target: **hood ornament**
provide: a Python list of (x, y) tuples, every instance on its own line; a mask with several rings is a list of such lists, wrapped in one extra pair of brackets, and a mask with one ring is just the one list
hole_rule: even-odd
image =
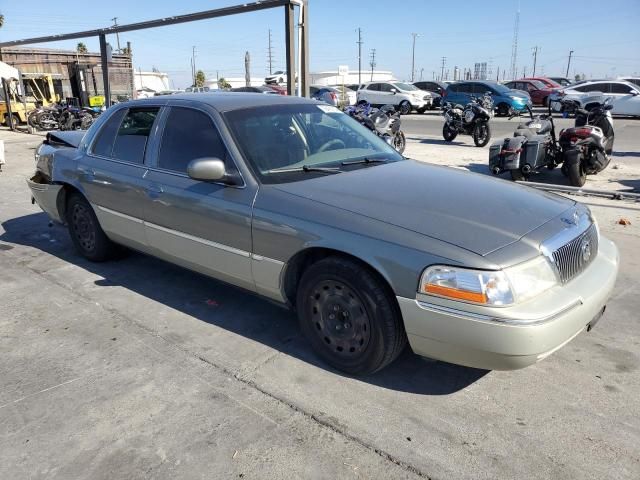
[(572, 214), (571, 216), (567, 217), (564, 216), (560, 218), (563, 222), (569, 225), (574, 225), (572, 226), (578, 225), (580, 217), (579, 213), (577, 209), (575, 209)]

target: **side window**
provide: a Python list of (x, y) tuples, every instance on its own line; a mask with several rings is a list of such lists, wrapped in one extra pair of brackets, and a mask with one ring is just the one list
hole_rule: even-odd
[(611, 90), (610, 88), (610, 93), (617, 94), (630, 94), (632, 89), (630, 86), (620, 83), (612, 83), (610, 84)]
[(381, 84), (376, 83), (374, 84), (370, 84), (367, 88), (367, 90), (376, 91), (380, 91), (380, 88)]
[(144, 161), (144, 156), (148, 139), (159, 111), (157, 107), (150, 108), (137, 108), (129, 109), (118, 129), (113, 147), (112, 157), (121, 160), (142, 164)]
[[(380, 85), (380, 91), (385, 92), (391, 92), (392, 88), (396, 88), (391, 85), (387, 83), (378, 84)], [(397, 88), (396, 89), (397, 91)]]
[(209, 116), (200, 111), (188, 108), (178, 107), (172, 107), (165, 125), (158, 160), (158, 167), (179, 172), (186, 173), (188, 164), (194, 159), (215, 157), (224, 161), (226, 156), (226, 150), (218, 131)]
[(509, 88), (510, 89), (517, 89), (518, 87), (517, 88), (518, 83), (516, 82), (510, 82), (506, 84), (505, 83), (505, 87)]
[(116, 133), (121, 123), (123, 117), (127, 111), (126, 109), (122, 109), (115, 112), (107, 121), (98, 133), (95, 141), (92, 147), (92, 153), (100, 156), (111, 157)]
[(459, 85), (456, 84), (452, 84), (447, 87), (447, 93), (457, 93)]
[(462, 93), (469, 94), (473, 93), (473, 84), (461, 84), (458, 89), (459, 92)]
[(592, 84), (584, 86), (581, 91), (586, 92), (596, 92), (609, 93), (610, 88), (609, 87), (610, 83), (594, 83), (596, 84)]

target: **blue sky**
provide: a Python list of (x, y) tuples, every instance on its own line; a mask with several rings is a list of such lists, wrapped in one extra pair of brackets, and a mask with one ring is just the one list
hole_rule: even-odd
[[(470, 68), (476, 62), (489, 62), (494, 70), (509, 68), (514, 21), (518, 0), (459, 0), (455, 2), (416, 0), (310, 0), (310, 58), (312, 70), (336, 69), (339, 64), (348, 64), (351, 70), (357, 70), (357, 27), (362, 28), (363, 70), (368, 68), (370, 51), (375, 48), (377, 69), (390, 70), (400, 79), (411, 78), (411, 32), (420, 34), (416, 41), (416, 75), (429, 79), (440, 70), (441, 57), (446, 57), (446, 68)], [(569, 50), (575, 50), (570, 74), (581, 73), (594, 77), (640, 74), (640, 0), (593, 1), (589, 0), (538, 0), (521, 2), (518, 61), (519, 73), (526, 66), (529, 74), (533, 65), (532, 48), (538, 46), (538, 69), (549, 75), (564, 75)], [(244, 52), (249, 50), (252, 60), (252, 77), (267, 74), (267, 48), (268, 28), (272, 30), (275, 69), (284, 68), (284, 22), (282, 8), (237, 16), (121, 34), (121, 44), (132, 43), (135, 67), (145, 70), (155, 67), (168, 73), (177, 87), (185, 87), (190, 78), (190, 59), (192, 46), (196, 46), (196, 64), (209, 76), (244, 76)], [(0, 13), (5, 14), (5, 25), (0, 31), (0, 39), (7, 40), (103, 27), (111, 24), (111, 18), (116, 16), (121, 24), (243, 3), (239, 0), (193, 0), (189, 2), (117, 0), (86, 3), (79, 9), (77, 0), (30, 1), (27, 8), (20, 2), (0, 0)], [(76, 42), (58, 42), (48, 47), (75, 48)], [(97, 39), (86, 39), (89, 50), (98, 50)], [(116, 40), (114, 36), (108, 40), (115, 48)]]

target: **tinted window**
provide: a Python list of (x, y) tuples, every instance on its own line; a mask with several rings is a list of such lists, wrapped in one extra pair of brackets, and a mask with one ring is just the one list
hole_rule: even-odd
[(205, 113), (192, 109), (176, 107), (172, 107), (167, 119), (162, 138), (158, 160), (158, 167), (179, 172), (186, 172), (188, 164), (194, 159), (215, 157), (224, 160), (226, 156), (226, 150), (217, 129), (210, 118)]
[(123, 119), (118, 130), (113, 147), (113, 151), (111, 156), (117, 159), (142, 164), (144, 160), (144, 156), (148, 138), (150, 136), (153, 125), (160, 108), (140, 108), (138, 109), (129, 109)]
[(609, 84), (607, 83), (595, 83), (597, 84), (593, 84), (583, 85), (575, 88), (575, 90), (582, 92), (596, 92), (608, 93), (609, 91)]
[(506, 84), (505, 85), (505, 86), (511, 89), (518, 89), (518, 82), (510, 82)]
[(379, 84), (380, 86), (380, 91), (385, 92), (391, 92), (392, 89), (394, 89), (398, 90), (399, 89), (394, 86), (389, 84), (384, 83), (386, 84)]
[(629, 94), (632, 90), (633, 89), (629, 86), (621, 83), (613, 83), (609, 85), (611, 86), (610, 93), (619, 94)]
[(471, 84), (465, 83), (467, 84), (459, 84), (458, 87), (457, 91), (461, 93), (467, 93), (469, 94), (473, 92), (473, 85)]
[(473, 84), (473, 93), (479, 95), (477, 94), (481, 95), (488, 92), (493, 93), (491, 88), (486, 85), (477, 83), (479, 84)]
[(459, 84), (452, 84), (454, 85), (449, 85), (447, 88), (447, 92), (452, 93), (457, 93), (458, 91)]
[(365, 88), (368, 90), (377, 91), (380, 91), (381, 87), (381, 84), (375, 83), (377, 84), (371, 84)]
[(123, 117), (127, 111), (126, 109), (121, 109), (123, 110), (116, 111), (107, 121), (98, 134), (95, 142), (92, 148), (92, 154), (108, 157), (111, 157), (116, 133), (119, 127)]

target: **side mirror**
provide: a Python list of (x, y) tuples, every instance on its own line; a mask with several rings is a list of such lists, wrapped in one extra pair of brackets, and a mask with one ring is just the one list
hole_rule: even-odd
[(192, 160), (188, 165), (187, 170), (189, 177), (196, 180), (214, 182), (221, 182), (233, 185), (239, 184), (237, 175), (228, 175), (225, 168), (224, 162), (218, 158), (213, 157), (211, 158), (201, 158)]
[(397, 93), (397, 89), (393, 88), (391, 88), (390, 91), (392, 94), (396, 94)]
[(640, 95), (639, 94), (639, 92), (635, 90), (631, 90), (631, 95), (636, 96)]

